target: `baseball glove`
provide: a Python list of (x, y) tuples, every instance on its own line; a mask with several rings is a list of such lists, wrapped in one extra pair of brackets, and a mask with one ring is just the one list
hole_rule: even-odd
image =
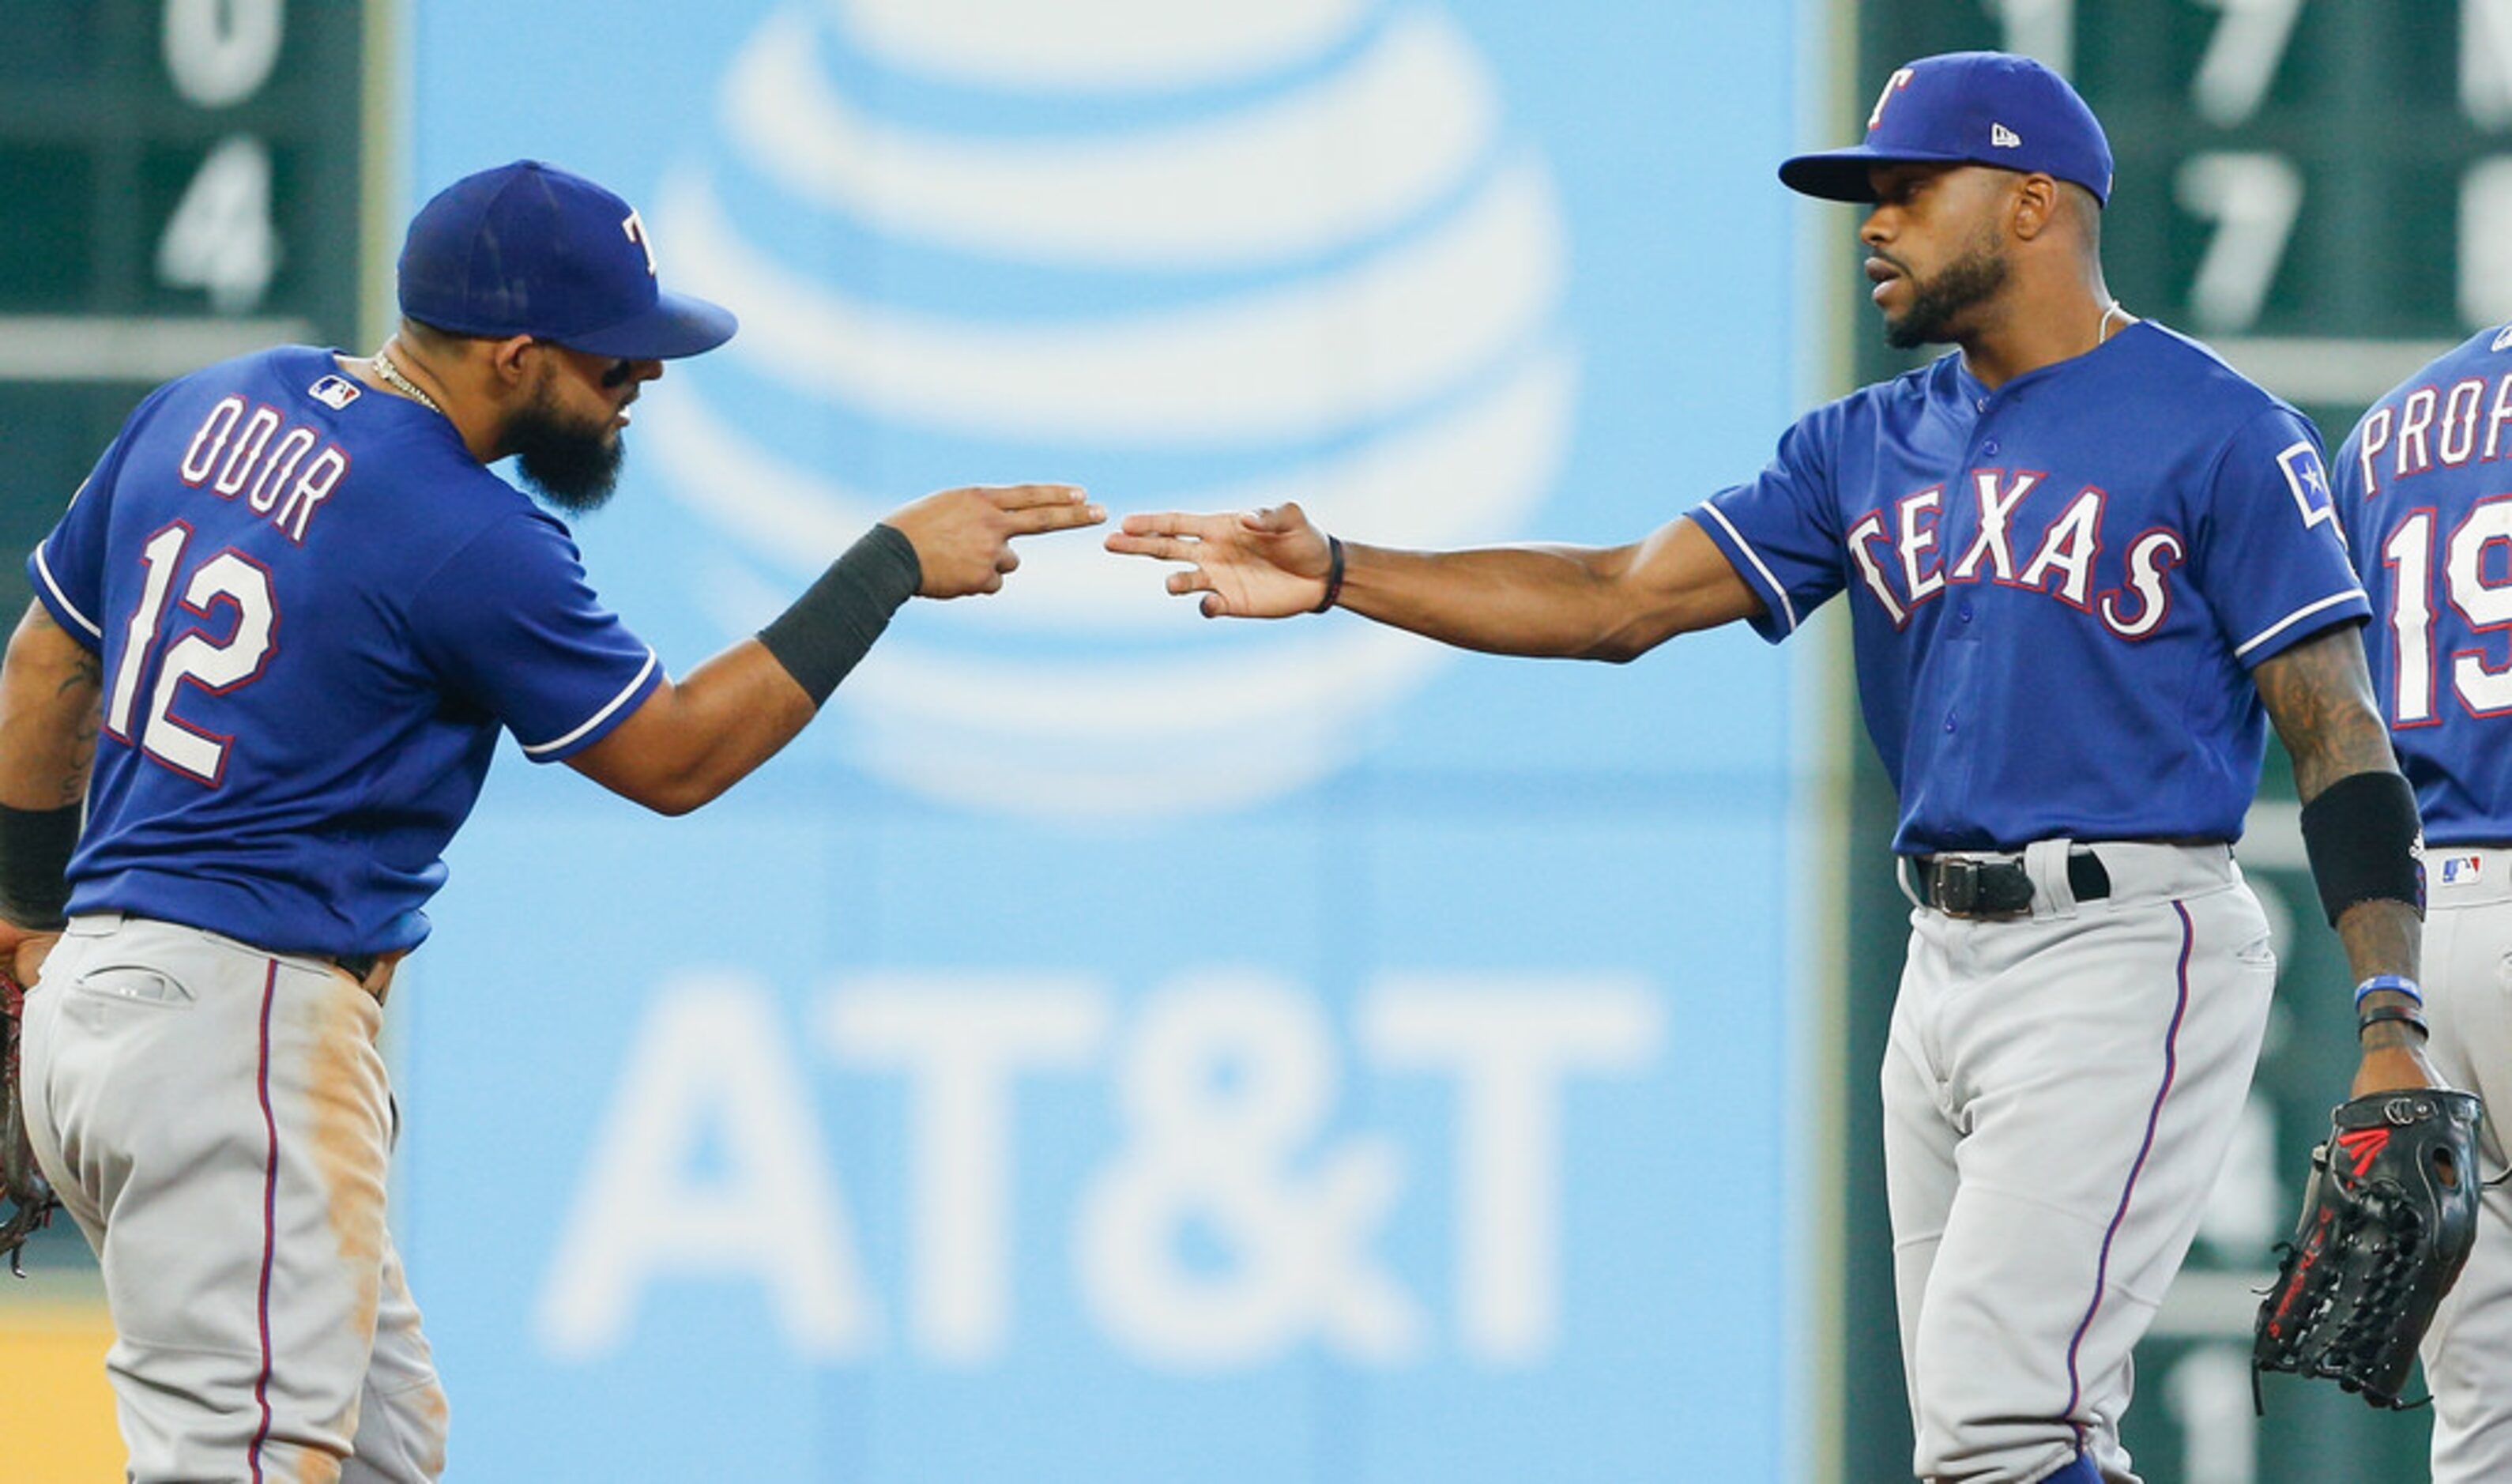
[(2276, 1370), (2333, 1380), (2377, 1408), (2407, 1410), (2399, 1394), (2441, 1300), (2456, 1278), (2474, 1241), (2480, 1194), (2473, 1145), (2482, 1110), (2478, 1097), (2451, 1090), (2409, 1090), (2359, 1097), (2335, 1108), (2329, 1141), (2315, 1149), (2300, 1220), (2292, 1242), (2283, 1245), (2278, 1280), (2262, 1301), (2255, 1332), (2254, 1375)]
[(6, 1202), (10, 1212), (0, 1223), (0, 1254), (6, 1254), (12, 1271), (22, 1278), (20, 1247), (33, 1232), (45, 1227), (60, 1202), (37, 1165), (28, 1137), (20, 1093), (20, 1034), (24, 992), (12, 976), (0, 971), (0, 1202)]

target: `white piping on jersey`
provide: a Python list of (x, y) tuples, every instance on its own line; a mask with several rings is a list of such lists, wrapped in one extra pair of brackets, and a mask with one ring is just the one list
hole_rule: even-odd
[(1798, 623), (1791, 601), (1784, 587), (1746, 539), (1714, 504), (1705, 504), (1699, 508), (1707, 512), (1728, 533), (1779, 603), (1788, 632), (1793, 633)]
[(654, 670), (658, 662), (655, 652), (649, 645), (646, 664), (626, 687), (582, 723), (563, 736), (541, 744), (525, 744), (522, 749), (527, 756), (535, 758), (565, 747), (579, 738), (605, 721), (633, 695)]
[(89, 619), (71, 604), (49, 569), (43, 548), (39, 545), (35, 550), (36, 566), (47, 588), (62, 609), (67, 612), (92, 636), (101, 641), (102, 633), (100, 626)]
[(2236, 648), (2233, 656), (2239, 660), (2254, 649), (2289, 628), (2315, 613), (2363, 596), (2359, 588), (2330, 596), (2296, 610)]

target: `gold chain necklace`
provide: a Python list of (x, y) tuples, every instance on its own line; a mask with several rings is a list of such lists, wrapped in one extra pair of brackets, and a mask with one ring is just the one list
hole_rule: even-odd
[(426, 392), (408, 377), (379, 346), (371, 359), (371, 363), (380, 377), (393, 388), (440, 415), (446, 415), (441, 406)]

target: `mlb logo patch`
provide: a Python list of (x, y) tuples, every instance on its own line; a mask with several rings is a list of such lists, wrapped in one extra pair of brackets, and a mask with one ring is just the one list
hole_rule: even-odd
[(2316, 449), (2308, 441), (2296, 443), (2277, 455), (2277, 461), (2306, 527), (2335, 522), (2334, 503), (2330, 486)]
[(330, 374), (321, 378), (308, 389), (309, 395), (336, 410), (344, 410), (363, 394), (363, 388), (353, 381), (336, 374)]
[(2482, 874), (2482, 858), (2474, 855), (2443, 857), (2439, 865), (2439, 881), (2444, 886), (2469, 885), (2478, 882)]

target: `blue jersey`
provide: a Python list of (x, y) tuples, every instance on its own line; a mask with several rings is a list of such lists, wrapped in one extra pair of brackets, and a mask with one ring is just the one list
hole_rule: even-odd
[(1777, 643), (1836, 592), (1849, 591), (1864, 719), (1901, 801), (1897, 851), (2013, 848), (2037, 840), (2237, 839), (2257, 785), (2266, 727), (2250, 668), (2335, 623), (2360, 621), (2369, 608), (2345, 559), (2312, 425), (2189, 339), (2140, 322), (2090, 352), (1986, 389), (1954, 354), (1809, 412), (1783, 437), (1775, 461), (1753, 482), (1723, 491), (1693, 514), (1768, 608), (1754, 626)]
[(412, 948), (428, 931), (422, 906), (446, 879), (441, 853), (477, 800), (502, 724), (536, 761), (562, 760), (604, 736), (662, 681), (654, 654), (595, 598), (566, 527), (473, 459), (443, 415), (341, 376), (331, 352), (294, 346), (223, 364), (161, 387), (137, 408), (28, 566), (38, 596), (59, 624), (100, 653), (104, 709), (84, 834), (69, 866), (71, 912), (118, 910), (212, 929), (270, 950), (344, 955)]
[(2375, 616), (2366, 643), (2376, 694), (2390, 725), (2403, 769), (2416, 789), (2428, 844), (2512, 842), (2512, 329), (2484, 332), (2418, 371), (2366, 411), (2342, 448), (2335, 469), (2340, 518)]

